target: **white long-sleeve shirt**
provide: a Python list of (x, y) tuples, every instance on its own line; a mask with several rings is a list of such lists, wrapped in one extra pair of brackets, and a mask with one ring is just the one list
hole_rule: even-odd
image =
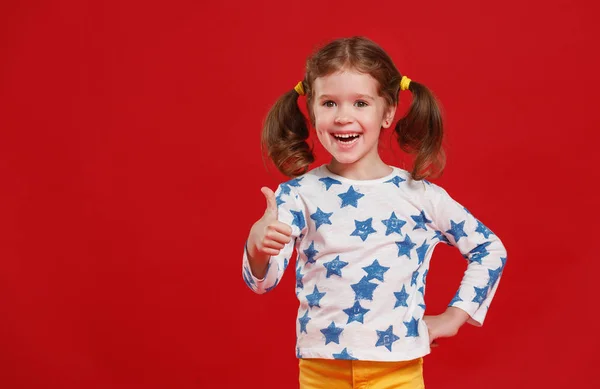
[(441, 242), (457, 247), (468, 261), (468, 266), (456, 295), (449, 304), (468, 312), (470, 324), (481, 325), (494, 295), (507, 257), (505, 249), (498, 237), (440, 187), (426, 181), (413, 181), (407, 171), (394, 167), (392, 173), (385, 177), (373, 180), (352, 180), (333, 174), (323, 165), (281, 185), (277, 189), (278, 220), (292, 227), (292, 241), (283, 248), (278, 255), (270, 258), (267, 273), (263, 279), (258, 279), (251, 273), (246, 251), (243, 256), (242, 275), (247, 285), (258, 294), (272, 290), (280, 281), (295, 248), (297, 252), (296, 269), (296, 294), (300, 304), (296, 323), (297, 341), (297, 357), (302, 358), (348, 359), (383, 361), (400, 361), (422, 357), (430, 352), (428, 333), (423, 317), (425, 306), (424, 298), (427, 273), (434, 247)]

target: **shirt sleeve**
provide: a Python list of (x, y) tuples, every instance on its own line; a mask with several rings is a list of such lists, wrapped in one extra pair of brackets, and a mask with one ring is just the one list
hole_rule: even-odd
[(301, 239), (306, 233), (307, 225), (305, 215), (305, 209), (298, 195), (289, 184), (284, 183), (279, 185), (275, 193), (278, 211), (278, 220), (292, 227), (292, 233), (290, 242), (281, 249), (278, 255), (270, 257), (267, 267), (267, 271), (263, 279), (256, 278), (252, 272), (249, 264), (247, 246), (245, 246), (243, 254), (242, 271), (242, 277), (247, 286), (257, 294), (263, 294), (270, 291), (276, 287), (282, 278), (283, 274), (289, 263), (293, 253), (294, 247), (300, 244)]
[(438, 230), (448, 239), (449, 243), (457, 248), (468, 262), (468, 265), (459, 288), (449, 306), (460, 308), (468, 313), (470, 317), (468, 321), (471, 325), (482, 326), (489, 307), (497, 289), (507, 258), (507, 253), (503, 244), (496, 235), (464, 207), (448, 195), (444, 189), (436, 185), (427, 183), (426, 190), (431, 197), (433, 205), (433, 222)]

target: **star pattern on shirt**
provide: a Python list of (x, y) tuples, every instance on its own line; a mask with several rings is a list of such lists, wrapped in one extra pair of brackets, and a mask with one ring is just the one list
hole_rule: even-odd
[(300, 187), (300, 181), (302, 181), (304, 177), (300, 177), (298, 178), (297, 178), (287, 181), (286, 184), (293, 187)]
[(376, 258), (371, 265), (362, 268), (367, 272), (367, 280), (376, 279), (383, 282), (384, 280), (384, 273), (390, 269), (390, 267), (381, 266)]
[(292, 225), (296, 225), (299, 229), (301, 231), (303, 230), (306, 225), (304, 216), (302, 211), (298, 211), (293, 210), (289, 211), (291, 212), (293, 216)]
[(341, 269), (349, 264), (346, 262), (340, 260), (339, 255), (333, 260), (329, 262), (323, 263), (323, 266), (327, 269), (326, 278), (328, 278), (332, 275), (336, 275), (340, 277), (342, 277)]
[(414, 271), (416, 272), (413, 272), (411, 280), (411, 286), (416, 285), (417, 285), (418, 271)]
[(316, 260), (313, 258), (320, 252), (316, 250), (314, 246), (314, 241), (312, 241), (309, 247), (305, 250), (302, 252), (306, 255), (307, 259), (307, 264), (310, 263), (310, 264), (315, 263), (316, 263)]
[(288, 259), (286, 258), (284, 258), (283, 269), (284, 273), (287, 268), (288, 264)]
[(372, 217), (363, 221), (354, 220), (355, 224), (355, 230), (349, 235), (354, 236), (359, 236), (364, 242), (370, 234), (378, 232), (372, 227)]
[(393, 233), (397, 233), (401, 235), (402, 236), (401, 228), (407, 223), (404, 220), (398, 219), (394, 212), (393, 211), (389, 219), (382, 220), (382, 222), (386, 227), (386, 231), (385, 235), (387, 236)]
[(369, 313), (370, 309), (367, 309), (361, 306), (358, 300), (357, 300), (352, 307), (345, 309), (342, 311), (348, 315), (348, 319), (347, 324), (352, 323), (350, 322), (356, 321), (362, 323), (364, 323), (364, 316), (368, 311)]
[(488, 285), (489, 288), (493, 288), (500, 276), (502, 272), (502, 267), (498, 267), (497, 269), (488, 269), (489, 278)]
[(465, 221), (463, 221), (459, 223), (457, 223), (452, 220), (450, 221), (451, 225), (450, 229), (445, 232), (448, 233), (452, 235), (454, 239), (455, 242), (459, 242), (460, 238), (463, 237), (467, 237), (468, 235), (464, 232), (463, 228), (464, 228)]
[(337, 354), (335, 353), (332, 354), (334, 359), (343, 360), (357, 360), (357, 358), (352, 357), (347, 350), (347, 348), (344, 348), (341, 352)]
[(382, 346), (386, 347), (389, 351), (392, 351), (392, 344), (396, 341), (400, 339), (398, 336), (393, 333), (393, 327), (394, 326), (390, 325), (387, 330), (383, 331), (377, 330), (376, 331), (378, 338), (376, 343), (376, 347), (378, 346)]
[(410, 240), (410, 236), (406, 235), (404, 240), (403, 241), (395, 242), (398, 248), (398, 257), (402, 257), (400, 256), (405, 255), (410, 259), (411, 259), (410, 251), (416, 246), (416, 243), (413, 243), (411, 239)]
[(308, 315), (308, 309), (303, 316), (298, 319), (299, 320), (300, 328), (300, 333), (305, 332), (303, 333), (307, 333), (307, 331), (306, 327), (308, 323), (311, 319)]
[(281, 192), (277, 197), (276, 195), (276, 206), (279, 207), (280, 205), (285, 203), (285, 202), (282, 197), (282, 196)]
[(289, 185), (286, 183), (281, 183), (283, 184), (280, 184), (281, 191), (280, 192), (280, 196), (281, 194), (285, 195), (289, 195), (291, 193), (291, 189)]
[(369, 282), (369, 280), (364, 276), (358, 283), (350, 285), (355, 293), (355, 300), (360, 300), (360, 299), (373, 301), (373, 293), (378, 285), (374, 283)]
[(334, 185), (341, 185), (343, 184), (339, 181), (335, 179), (328, 177), (324, 177), (319, 179), (326, 187), (326, 191), (328, 191), (331, 186)]
[(341, 208), (343, 208), (350, 205), (356, 208), (358, 208), (358, 200), (363, 197), (364, 197), (364, 195), (358, 192), (357, 193), (351, 185), (347, 192), (338, 195), (342, 200)]
[(424, 230), (427, 231), (427, 227), (426, 225), (427, 223), (431, 223), (432, 221), (428, 219), (427, 218), (424, 211), (422, 210), (419, 215), (412, 215), (411, 217), (415, 222), (416, 223), (414, 227), (413, 226), (413, 230), (419, 229), (419, 228)]
[(302, 289), (303, 289), (304, 285), (303, 284), (303, 274), (301, 274), (301, 268), (298, 266), (296, 269), (296, 287)]
[(315, 306), (320, 308), (320, 301), (323, 296), (325, 296), (326, 292), (319, 292), (318, 288), (315, 284), (314, 289), (312, 294), (306, 295), (308, 302), (310, 308), (315, 307)]
[(436, 229), (434, 239), (436, 238), (441, 242), (451, 245), (451, 243), (448, 239), (441, 231), (437, 230)]
[(427, 244), (427, 240), (425, 240), (422, 245), (417, 248), (416, 250), (418, 257), (418, 263), (419, 265), (423, 263), (427, 252), (430, 246), (430, 245)]
[(387, 181), (384, 182), (387, 183), (391, 183), (398, 187), (399, 187), (399, 184), (405, 181), (407, 181), (406, 180), (397, 175), (391, 179)]
[(410, 321), (402, 323), (406, 326), (407, 331), (406, 336), (407, 337), (417, 337), (419, 336), (418, 327), (419, 319), (417, 319), (413, 317)]
[(467, 256), (471, 262), (477, 262), (480, 264), (482, 263), (482, 259), (488, 255), (489, 255), (489, 251), (488, 253), (487, 248), (491, 243), (492, 242), (486, 242), (484, 243), (479, 245), (474, 248), (470, 251), (468, 256)]
[(481, 288), (477, 287), (474, 287), (475, 295), (471, 301), (480, 304), (486, 299), (488, 291), (488, 288), (486, 284), (486, 287)]
[(407, 300), (409, 296), (410, 295), (406, 292), (406, 288), (403, 284), (401, 291), (397, 292), (393, 292), (397, 300), (396, 301), (394, 308), (396, 308), (400, 306), (407, 307), (408, 307)]
[(458, 302), (462, 302), (463, 301), (461, 297), (460, 296), (460, 291), (461, 290), (457, 291), (455, 295), (451, 301), (450, 300), (449, 306), (451, 306), (456, 303)]
[(317, 230), (321, 225), (326, 224), (330, 225), (332, 224), (330, 220), (329, 219), (333, 213), (334, 212), (328, 213), (324, 212), (318, 207), (316, 212), (311, 215), (310, 216), (311, 219), (315, 221), (316, 229)]
[(334, 322), (332, 321), (330, 325), (326, 328), (320, 330), (323, 334), (325, 337), (325, 345), (326, 345), (332, 342), (338, 344), (339, 344), (339, 337), (342, 332), (343, 332), (343, 328), (339, 327), (336, 327)]
[(489, 236), (494, 234), (493, 232), (482, 223), (478, 220), (477, 221), (477, 228), (474, 230), (479, 233), (481, 233), (487, 240), (489, 237)]

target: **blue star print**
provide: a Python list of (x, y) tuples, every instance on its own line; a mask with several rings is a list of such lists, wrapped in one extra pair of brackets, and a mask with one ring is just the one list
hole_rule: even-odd
[(461, 223), (455, 223), (452, 219), (451, 222), (451, 228), (445, 232), (451, 234), (454, 238), (455, 242), (459, 241), (461, 237), (467, 237), (467, 234), (463, 231), (465, 221), (459, 222)]
[(306, 326), (311, 319), (312, 318), (308, 317), (308, 310), (307, 310), (304, 315), (297, 320), (299, 320), (300, 328), (300, 333), (305, 332), (303, 333), (307, 333), (307, 331)]
[(502, 266), (501, 266), (503, 269), (506, 263), (506, 259), (508, 258), (504, 257), (501, 257), (500, 259), (502, 263)]
[(394, 292), (394, 294), (397, 300), (395, 304), (394, 308), (401, 306), (408, 307), (407, 300), (409, 296), (409, 295), (406, 291), (405, 285), (403, 285), (402, 290), (399, 292)]
[(321, 293), (319, 291), (316, 285), (315, 286), (312, 294), (306, 295), (306, 297), (308, 301), (309, 307), (312, 307), (311, 308), (315, 306), (320, 308), (319, 304), (322, 297), (326, 294), (325, 292)]
[(276, 204), (278, 208), (281, 204), (285, 203), (286, 202), (282, 199), (281, 194), (281, 193), (277, 196), (276, 197)]
[(437, 238), (440, 241), (445, 243), (449, 245), (451, 244), (450, 242), (444, 234), (440, 231), (436, 230), (435, 233), (435, 237), (433, 238)]
[(502, 267), (498, 267), (500, 268), (494, 269), (496, 270), (488, 269), (489, 277), (488, 286), (491, 288), (493, 288), (496, 283), (502, 272)]
[(332, 185), (339, 185), (343, 184), (339, 181), (332, 178), (327, 177), (321, 178), (318, 180), (324, 183), (326, 187), (326, 192), (331, 186)]
[(350, 205), (356, 208), (358, 207), (357, 203), (360, 198), (364, 197), (364, 195), (355, 191), (351, 185), (349, 189), (346, 193), (343, 193), (338, 195), (342, 200), (341, 208), (343, 208), (349, 205)]
[(398, 176), (396, 176), (391, 179), (387, 181), (384, 182), (387, 183), (392, 183), (398, 187), (400, 183), (406, 181), (406, 180)]
[(376, 345), (376, 347), (379, 346), (384, 346), (390, 351), (392, 351), (392, 343), (400, 339), (398, 336), (393, 333), (393, 327), (394, 326), (390, 325), (387, 330), (383, 331), (376, 330), (378, 338)]
[(354, 305), (351, 307), (343, 310), (343, 312), (347, 314), (348, 315), (348, 319), (347, 324), (352, 323), (350, 322), (356, 321), (362, 323), (364, 323), (364, 315), (370, 310), (362, 307), (359, 302), (360, 301), (355, 301)]
[(414, 271), (416, 272), (413, 272), (411, 282), (411, 286), (413, 285), (417, 285), (417, 283), (418, 271)]
[(373, 263), (367, 267), (363, 267), (363, 268), (367, 273), (367, 280), (376, 279), (377, 279), (383, 282), (384, 280), (383, 276), (385, 272), (389, 270), (389, 267), (385, 267), (380, 265), (377, 259), (375, 259)]
[(358, 300), (363, 299), (373, 301), (373, 293), (375, 289), (378, 285), (374, 283), (369, 282), (367, 278), (363, 277), (360, 282), (351, 285), (351, 286), (355, 293), (355, 299)]
[(315, 221), (316, 227), (316, 231), (322, 224), (327, 224), (331, 225), (332, 224), (330, 220), (329, 219), (333, 213), (334, 212), (328, 213), (326, 213), (319, 209), (321, 208), (317, 208), (317, 211), (311, 215), (310, 216), (311, 219)]
[(419, 265), (423, 263), (428, 249), (429, 249), (430, 245), (427, 244), (427, 240), (425, 240), (421, 246), (416, 249), (416, 250), (418, 257), (418, 263)]
[(334, 353), (333, 355), (334, 359), (343, 360), (356, 360), (358, 359), (353, 357), (348, 353), (347, 348), (344, 348), (341, 353), (337, 354)]
[(407, 332), (406, 337), (419, 337), (418, 328), (419, 319), (415, 319), (414, 317), (408, 322), (403, 322), (407, 329)]
[(349, 264), (348, 263), (340, 260), (338, 255), (335, 259), (329, 262), (323, 263), (323, 265), (327, 270), (326, 278), (328, 278), (332, 275), (336, 275), (342, 278), (341, 269)]
[(424, 298), (424, 292), (425, 294), (424, 289), (424, 287), (422, 286), (418, 289), (418, 292), (420, 292)]
[(355, 220), (355, 225), (356, 229), (349, 235), (354, 236), (358, 236), (364, 241), (368, 238), (369, 234), (376, 233), (376, 231), (372, 226), (372, 218), (369, 218), (368, 220), (362, 221)]
[(281, 194), (288, 195), (290, 194), (291, 190), (288, 184), (284, 183), (280, 185), (281, 189)]
[(316, 263), (316, 261), (314, 258), (319, 252), (314, 247), (314, 240), (307, 249), (303, 251), (307, 258), (307, 263)]
[(474, 289), (476, 294), (471, 301), (477, 303), (481, 304), (485, 299), (487, 296), (488, 288), (487, 286), (483, 288), (474, 287)]
[(297, 211), (291, 210), (290, 212), (292, 213), (293, 217), (292, 225), (296, 225), (301, 231), (306, 226), (304, 216), (302, 211)]
[(455, 295), (451, 301), (450, 300), (449, 306), (451, 306), (456, 303), (458, 302), (462, 302), (463, 301), (460, 296), (459, 293), (459, 291), (457, 291)]
[(482, 259), (488, 255), (489, 255), (489, 253), (486, 248), (492, 242), (487, 242), (482, 244), (481, 244), (476, 247), (469, 252), (470, 256), (468, 256), (469, 260), (472, 262), (477, 262), (481, 264), (482, 263)]
[(478, 220), (477, 221), (478, 226), (475, 230), (475, 231), (482, 234), (487, 240), (492, 233), (493, 235), (493, 232)]
[(301, 274), (301, 268), (298, 266), (296, 270), (296, 287), (299, 288), (303, 289), (303, 274)]
[(302, 177), (298, 178), (296, 178), (288, 181), (286, 184), (293, 187), (300, 187), (300, 183), (299, 182), (304, 178)]
[(400, 256), (405, 255), (410, 259), (411, 259), (410, 251), (416, 246), (416, 244), (412, 242), (412, 241), (408, 235), (407, 235), (404, 240), (404, 241), (399, 242), (395, 242), (398, 248), (398, 257), (402, 257)]
[(286, 258), (284, 258), (283, 271), (285, 271), (288, 265), (288, 259)]
[(420, 228), (424, 230), (427, 230), (426, 223), (431, 223), (432, 221), (428, 219), (427, 218), (424, 212), (423, 210), (420, 214), (415, 216), (411, 216), (411, 218), (415, 221), (416, 225), (414, 226), (413, 230), (419, 229)]
[(392, 213), (389, 219), (383, 220), (382, 221), (383, 224), (387, 227), (385, 236), (392, 234), (393, 233), (397, 233), (401, 235), (402, 236), (401, 228), (407, 223), (406, 222), (396, 217), (395, 212), (392, 212)]
[(319, 330), (324, 334), (325, 338), (325, 345), (326, 345), (331, 342), (333, 342), (337, 344), (339, 344), (339, 337), (342, 332), (343, 332), (343, 328), (337, 327), (336, 327), (334, 322), (332, 321), (330, 325), (327, 328)]

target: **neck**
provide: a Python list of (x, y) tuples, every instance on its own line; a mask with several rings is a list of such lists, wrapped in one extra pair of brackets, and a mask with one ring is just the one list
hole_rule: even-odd
[(384, 163), (378, 155), (372, 159), (367, 161), (363, 160), (348, 164), (341, 163), (334, 159), (333, 158), (327, 166), (330, 171), (335, 174), (349, 179), (358, 180), (371, 180), (384, 177), (390, 174), (392, 170), (388, 165)]

